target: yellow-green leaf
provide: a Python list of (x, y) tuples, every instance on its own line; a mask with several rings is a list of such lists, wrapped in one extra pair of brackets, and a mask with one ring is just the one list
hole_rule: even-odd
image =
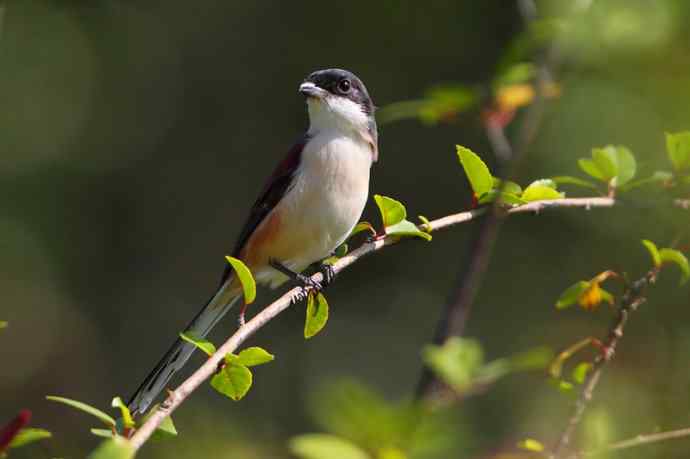
[(478, 197), (491, 190), (494, 182), (493, 177), (485, 163), (481, 159), (480, 157), (469, 149), (458, 144), (456, 147), (458, 157), (476, 197)]
[(264, 349), (260, 347), (250, 347), (241, 351), (238, 355), (237, 363), (248, 367), (255, 366), (267, 363), (275, 359), (275, 356), (269, 353)]
[(687, 257), (681, 252), (677, 250), (666, 248), (659, 250), (659, 257), (662, 264), (667, 263), (674, 263), (680, 268), (681, 272), (681, 284), (684, 284), (690, 277), (690, 266)]
[(23, 446), (27, 444), (31, 443), (52, 437), (52, 433), (47, 430), (39, 428), (24, 428), (19, 431), (12, 439), (9, 445), (9, 448), (15, 448)]
[(326, 434), (304, 434), (292, 438), (289, 443), (290, 452), (301, 459), (372, 459), (367, 453), (349, 440), (334, 435)]
[(685, 132), (673, 133), (666, 133), (666, 141), (667, 153), (675, 171), (680, 172), (690, 169), (690, 131), (683, 131)]
[(560, 296), (556, 304), (556, 309), (562, 309), (576, 303), (581, 295), (590, 287), (590, 282), (586, 281), (579, 281), (567, 288)]
[(87, 459), (133, 459), (136, 451), (129, 441), (121, 437), (114, 437), (101, 443), (98, 448), (89, 455)]
[(586, 180), (571, 176), (556, 176), (551, 178), (552, 181), (558, 185), (567, 184), (579, 186), (589, 188), (594, 190), (598, 190), (596, 185)]
[(120, 410), (123, 424), (125, 428), (132, 428), (135, 424), (130, 412), (128, 408), (124, 403), (120, 397), (117, 396), (112, 399), (111, 405), (113, 408), (117, 408)]
[(659, 267), (661, 264), (661, 260), (658, 248), (652, 241), (646, 240), (642, 240), (642, 243), (648, 251), (652, 259), (654, 267)]
[(216, 351), (215, 345), (211, 342), (207, 340), (197, 337), (190, 332), (186, 333), (180, 333), (179, 335), (183, 340), (192, 344), (205, 353), (209, 356), (213, 355)]
[(531, 438), (527, 438), (519, 442), (517, 446), (521, 449), (534, 452), (541, 452), (545, 449), (544, 445), (540, 442), (536, 440)]
[(401, 202), (389, 197), (380, 195), (373, 195), (382, 217), (383, 224), (385, 228), (396, 224), (404, 220), (407, 215), (405, 207)]
[(548, 179), (541, 179), (533, 182), (525, 189), (520, 197), (523, 200), (529, 202), (541, 200), (549, 200), (562, 199), (564, 198), (564, 194), (557, 191), (555, 181)]
[(369, 222), (363, 221), (358, 223), (357, 224), (351, 232), (349, 236), (348, 235), (348, 239), (361, 232), (368, 231), (372, 236), (376, 236), (376, 231), (372, 225)]
[(237, 401), (243, 398), (247, 393), (251, 387), (253, 378), (250, 370), (244, 365), (234, 363), (225, 366), (222, 370), (214, 375), (211, 380), (211, 386), (222, 394), (227, 396), (233, 400)]
[(573, 370), (572, 375), (573, 380), (579, 384), (583, 384), (588, 374), (594, 366), (589, 362), (582, 362), (576, 366)]
[(254, 277), (248, 267), (240, 260), (230, 256), (226, 256), (226, 260), (230, 263), (239, 279), (243, 289), (245, 304), (250, 304), (254, 302), (256, 295), (256, 285)]
[(307, 340), (319, 333), (325, 325), (328, 319), (329, 313), (329, 306), (324, 295), (320, 292), (316, 294), (309, 293), (308, 297), (304, 331), (304, 336)]
[(65, 404), (72, 407), (96, 417), (109, 426), (115, 427), (116, 421), (112, 417), (100, 410), (85, 403), (81, 402), (75, 400), (57, 396), (46, 396), (46, 399), (52, 401)]
[(615, 147), (610, 146), (599, 148), (594, 148), (592, 151), (592, 158), (597, 167), (604, 177), (609, 180), (616, 176), (618, 172), (616, 157)]

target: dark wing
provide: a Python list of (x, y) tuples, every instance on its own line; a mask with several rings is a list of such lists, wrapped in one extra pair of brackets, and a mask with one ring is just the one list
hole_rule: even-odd
[[(232, 254), (237, 257), (253, 232), (270, 212), (280, 201), (291, 187), (295, 172), (299, 166), (302, 151), (308, 139), (306, 135), (297, 141), (289, 151), (287, 155), (277, 166), (265, 184), (259, 196), (252, 206), (246, 222), (239, 236)], [(221, 284), (226, 281), (229, 276), (232, 272), (232, 267), (229, 265), (226, 267), (221, 280)]]

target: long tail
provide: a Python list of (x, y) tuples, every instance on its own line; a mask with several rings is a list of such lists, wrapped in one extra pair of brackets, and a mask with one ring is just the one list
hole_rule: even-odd
[[(195, 346), (178, 338), (139, 387), (130, 399), (128, 406), (132, 414), (144, 413), (152, 402), (165, 387), (173, 375), (182, 368), (195, 350)], [(230, 287), (231, 281), (227, 280), (216, 293), (194, 318), (183, 332), (201, 338), (205, 337), (218, 322), (235, 304), (241, 296), (237, 290)]]

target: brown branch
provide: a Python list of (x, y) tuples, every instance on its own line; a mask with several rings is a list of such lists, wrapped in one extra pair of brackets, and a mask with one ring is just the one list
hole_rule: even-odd
[(675, 430), (662, 432), (658, 432), (650, 434), (641, 434), (629, 439), (616, 442), (599, 449), (591, 451), (586, 451), (574, 454), (568, 457), (568, 459), (580, 459), (586, 457), (592, 457), (602, 455), (614, 451), (627, 449), (643, 445), (656, 443), (690, 436), (690, 428), (684, 428)]
[[(289, 307), (296, 296), (305, 293), (304, 287), (295, 287), (266, 307), (231, 336), (222, 346), (176, 389), (169, 392), (165, 401), (149, 417), (132, 436), (131, 442), (135, 450), (140, 449), (167, 416), (173, 412), (206, 380), (216, 372), (225, 355), (236, 350), (243, 342)], [(577, 207), (586, 209), (611, 207), (616, 203), (612, 198), (577, 198), (534, 202), (507, 210), (508, 214), (531, 212), (538, 212), (542, 209), (559, 207), (570, 208)], [(402, 240), (395, 236), (388, 236), (383, 239), (367, 242), (338, 260), (333, 266), (335, 273), (339, 273), (363, 257)], [(429, 225), (420, 225), (420, 229), (436, 231), (470, 221), (485, 213), (487, 208), (480, 208), (444, 217), (430, 222)], [(316, 273), (311, 278), (316, 281), (322, 281), (322, 273)]]
[(569, 445), (573, 434), (580, 423), (601, 377), (604, 368), (614, 357), (616, 349), (623, 334), (625, 326), (631, 313), (635, 311), (640, 305), (646, 301), (645, 294), (646, 287), (654, 283), (659, 269), (655, 267), (639, 279), (627, 286), (621, 299), (617, 314), (609, 330), (607, 338), (601, 351), (594, 360), (592, 369), (585, 381), (566, 426), (551, 453), (550, 458), (555, 459), (562, 457)]

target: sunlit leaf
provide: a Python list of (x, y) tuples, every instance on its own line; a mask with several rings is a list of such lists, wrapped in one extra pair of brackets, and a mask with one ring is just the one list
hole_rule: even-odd
[(253, 378), (251, 372), (246, 366), (238, 364), (231, 364), (226, 366), (212, 377), (211, 382), (212, 387), (222, 394), (227, 396), (233, 400), (237, 401), (243, 398), (247, 393), (251, 387)]
[(120, 409), (123, 424), (125, 428), (130, 428), (134, 427), (135, 423), (128, 408), (124, 403), (120, 397), (114, 397), (111, 403), (111, 407)]
[(114, 438), (106, 440), (99, 445), (97, 449), (90, 454), (87, 459), (129, 459), (134, 458), (135, 450), (129, 441), (121, 437), (114, 437)]
[(190, 332), (186, 333), (180, 333), (179, 335), (183, 340), (192, 344), (205, 353), (209, 356), (213, 355), (216, 351), (215, 345), (209, 341), (205, 339), (196, 337), (193, 333)]
[(511, 205), (520, 205), (525, 204), (528, 202), (519, 196), (515, 194), (506, 192), (501, 192), (495, 189), (482, 195), (478, 200), (478, 204), (486, 204), (494, 201), (499, 198), (503, 203)]
[(233, 268), (242, 286), (245, 304), (250, 304), (254, 302), (256, 295), (256, 285), (254, 277), (248, 267), (240, 260), (230, 256), (226, 256), (226, 259)]
[(269, 353), (264, 349), (260, 347), (250, 347), (241, 351), (238, 355), (238, 363), (248, 367), (255, 366), (267, 363), (275, 359), (275, 356)]
[(690, 266), (687, 257), (681, 252), (677, 250), (666, 248), (659, 250), (659, 254), (660, 260), (662, 264), (667, 263), (671, 263), (675, 264), (680, 268), (681, 272), (681, 284), (684, 284), (690, 277)]
[(680, 172), (690, 169), (690, 131), (683, 131), (685, 132), (673, 133), (666, 133), (666, 141), (667, 153), (675, 171)]
[(557, 191), (555, 181), (548, 179), (541, 179), (533, 182), (524, 190), (520, 198), (528, 202), (543, 200), (549, 200), (562, 199), (564, 198), (564, 194)]
[(396, 224), (404, 220), (407, 215), (405, 207), (401, 202), (387, 196), (375, 195), (374, 196), (375, 201), (379, 209), (382, 218), (383, 224), (385, 228)]
[(575, 382), (579, 384), (583, 384), (588, 374), (591, 370), (593, 366), (590, 362), (582, 362), (574, 368), (572, 373), (572, 377)]
[(334, 252), (334, 256), (338, 257), (339, 258), (344, 257), (348, 252), (349, 247), (347, 243), (343, 243), (338, 246)]
[(654, 267), (659, 267), (662, 263), (658, 248), (652, 241), (646, 240), (642, 240), (642, 243), (648, 251), (652, 259)]
[(408, 459), (408, 457), (401, 449), (397, 448), (390, 447), (386, 447), (377, 451), (376, 455), (376, 459)]
[(578, 162), (580, 168), (589, 175), (600, 180), (608, 183), (614, 187), (620, 187), (630, 181), (636, 175), (636, 161), (630, 150), (623, 146), (617, 146), (610, 145), (600, 148), (594, 148), (592, 151), (592, 159), (581, 158)]
[(112, 417), (100, 410), (85, 403), (81, 402), (75, 400), (57, 396), (46, 396), (47, 400), (53, 401), (65, 404), (72, 407), (96, 417), (106, 424), (114, 428), (117, 422)]
[(519, 442), (517, 446), (521, 449), (534, 452), (542, 452), (545, 448), (543, 444), (537, 440), (531, 438), (527, 438)]
[(456, 148), (459, 159), (476, 197), (478, 197), (489, 191), (493, 188), (493, 177), (486, 165), (477, 154), (465, 147), (457, 145)]
[(556, 304), (556, 309), (562, 309), (572, 305), (578, 302), (579, 297), (589, 288), (591, 282), (585, 281), (579, 281), (567, 288), (560, 296)]
[(372, 459), (366, 452), (350, 441), (334, 435), (324, 434), (304, 434), (292, 438), (289, 443), (289, 448), (291, 453), (302, 459)]
[(636, 174), (637, 167), (635, 158), (628, 148), (621, 146), (614, 147), (616, 160), (617, 174), (612, 185), (618, 187), (624, 185), (630, 181)]
[(304, 335), (305, 339), (309, 339), (319, 333), (323, 328), (328, 320), (329, 312), (329, 307), (325, 297), (321, 292), (314, 294), (308, 294), (307, 306), (304, 330)]
[(374, 195), (375, 201), (380, 211), (382, 218), (386, 234), (388, 235), (421, 237), (427, 240), (431, 240), (431, 235), (422, 231), (412, 222), (406, 220), (407, 214), (406, 208), (401, 202), (389, 197), (378, 195)]
[(530, 62), (518, 62), (504, 69), (494, 80), (494, 87), (498, 88), (498, 87), (526, 82), (532, 79), (536, 73), (536, 67), (534, 63)]
[(9, 448), (15, 448), (19, 447), (38, 441), (52, 437), (52, 433), (47, 430), (39, 428), (24, 428), (17, 433), (12, 439), (9, 445)]
[(580, 178), (571, 176), (557, 176), (550, 179), (558, 185), (568, 184), (573, 185), (584, 187), (595, 190), (598, 190), (598, 187), (594, 184), (590, 182)]

